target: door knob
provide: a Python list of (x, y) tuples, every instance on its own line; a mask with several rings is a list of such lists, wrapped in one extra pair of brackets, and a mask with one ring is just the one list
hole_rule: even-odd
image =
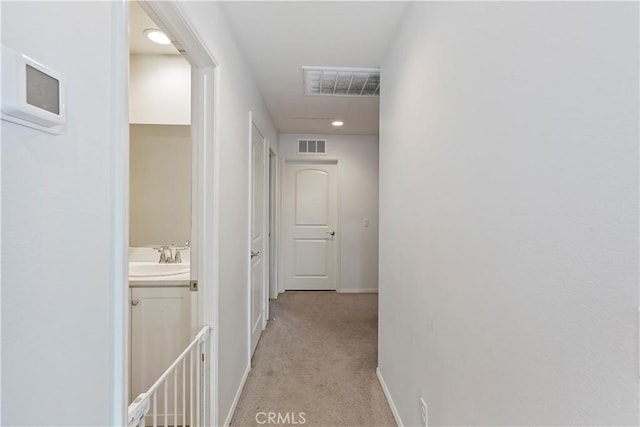
[(335, 236), (336, 232), (335, 234), (335, 231), (330, 231), (332, 232), (327, 232), (325, 233), (332, 235), (330, 236)]
[(253, 259), (253, 258), (258, 256), (260, 253), (260, 251), (254, 252), (255, 251), (251, 251), (251, 259)]
[(139, 300), (132, 300), (131, 303), (133, 306), (137, 306), (139, 304)]

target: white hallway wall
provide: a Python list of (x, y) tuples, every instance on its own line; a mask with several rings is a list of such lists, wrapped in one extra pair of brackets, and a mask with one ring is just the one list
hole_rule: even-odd
[(404, 425), (420, 425), (419, 396), (429, 403), (430, 425), (638, 425), (638, 3), (476, 3), (417, 3), (412, 6), (382, 66), (380, 149), (380, 292), (379, 365)]
[[(281, 160), (288, 159), (307, 159), (322, 160), (323, 158), (338, 159), (340, 166), (340, 185), (341, 257), (341, 290), (347, 292), (374, 291), (378, 288), (378, 135), (344, 135), (338, 134), (320, 135), (298, 134), (281, 134), (279, 138), (279, 152)], [(306, 156), (298, 154), (298, 139), (327, 139), (327, 156)], [(363, 218), (368, 218), (370, 222), (369, 227), (363, 227)], [(281, 168), (284, 174), (284, 162)]]
[(220, 253), (218, 278), (219, 282), (219, 375), (218, 379), (219, 407), (218, 425), (222, 425), (227, 418), (244, 374), (249, 366), (248, 351), (248, 263), (250, 249), (248, 244), (249, 204), (248, 186), (250, 153), (249, 146), (249, 111), (253, 112), (253, 119), (275, 149), (278, 136), (251, 74), (218, 3), (214, 2), (177, 2), (178, 6), (193, 25), (205, 45), (219, 63), (218, 134), (220, 209), (219, 237)]
[(118, 91), (110, 79), (111, 5), (107, 2), (57, 3), (52, 2), (2, 2), (2, 43), (24, 53), (62, 73), (67, 83), (67, 131), (56, 136), (2, 121), (2, 134), (2, 425), (66, 425), (100, 426), (120, 424), (125, 414), (113, 415), (114, 395), (122, 387), (113, 370), (118, 361), (114, 359), (114, 287), (118, 279), (114, 274), (114, 179), (109, 166), (112, 153), (109, 104)]
[[(64, 3), (2, 2), (2, 42), (33, 56), (63, 73), (68, 78), (68, 132), (56, 137), (2, 122), (2, 395), (2, 423), (6, 425), (120, 425), (120, 414), (112, 414), (114, 389), (121, 386), (113, 376), (113, 293), (112, 248), (114, 236), (112, 187), (114, 178), (110, 175), (109, 104), (113, 82), (109, 80), (111, 34), (111, 6), (106, 2)], [(178, 5), (220, 65), (218, 152), (220, 159), (220, 246), (219, 379), (219, 424), (224, 423), (249, 363), (248, 356), (247, 270), (248, 240), (248, 124), (249, 110), (272, 144), (278, 137), (251, 75), (217, 4), (209, 2), (185, 2)], [(68, 265), (73, 252), (74, 268)], [(56, 33), (55, 39), (42, 35)], [(52, 22), (50, 16), (63, 17)], [(90, 39), (77, 34), (92, 34)]]

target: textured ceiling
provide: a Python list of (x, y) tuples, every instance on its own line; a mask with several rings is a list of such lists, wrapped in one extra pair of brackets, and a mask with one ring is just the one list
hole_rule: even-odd
[[(336, 2), (290, 1), (286, 2), (224, 2), (223, 8), (243, 52), (250, 66), (277, 129), (282, 133), (317, 133), (378, 134), (379, 97), (304, 96), (303, 66), (378, 68), (385, 52), (403, 16), (407, 2)], [(344, 121), (343, 129), (336, 131), (329, 123), (335, 118)]]

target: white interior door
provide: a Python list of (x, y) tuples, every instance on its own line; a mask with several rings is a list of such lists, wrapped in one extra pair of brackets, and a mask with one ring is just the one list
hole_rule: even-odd
[(338, 194), (337, 163), (288, 162), (286, 166), (285, 187), (284, 195), (285, 199), (284, 209), (286, 234), (285, 251), (285, 287), (289, 290), (335, 290), (337, 283), (337, 254), (339, 238), (337, 226), (338, 214)]
[(265, 300), (267, 296), (265, 289), (265, 219), (265, 174), (266, 170), (265, 159), (264, 138), (253, 123), (251, 129), (251, 169), (252, 173), (251, 186), (251, 242), (250, 265), (250, 301), (251, 355), (255, 350), (265, 323)]

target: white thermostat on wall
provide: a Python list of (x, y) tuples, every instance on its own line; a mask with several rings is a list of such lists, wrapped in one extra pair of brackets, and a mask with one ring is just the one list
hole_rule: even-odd
[(65, 104), (65, 86), (61, 74), (45, 66), (22, 54), (2, 45), (2, 77), (1, 100), (1, 119), (54, 134), (59, 134), (64, 130), (66, 121)]

